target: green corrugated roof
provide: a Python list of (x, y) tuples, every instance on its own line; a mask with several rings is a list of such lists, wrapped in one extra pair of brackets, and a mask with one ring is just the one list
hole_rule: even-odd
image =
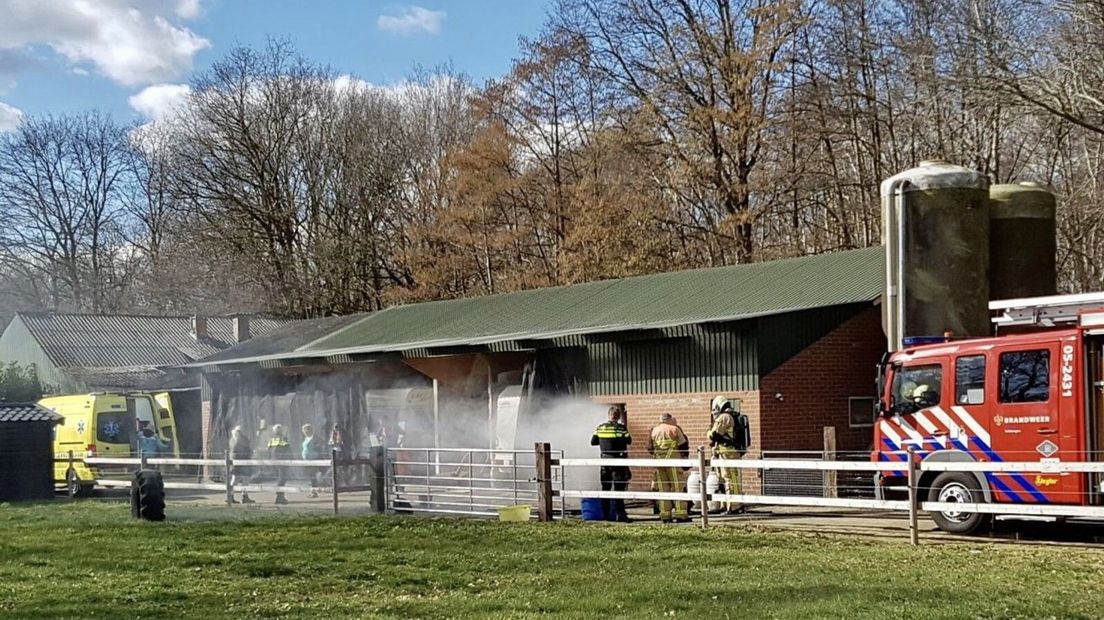
[[(884, 255), (880, 247), (866, 249), (734, 266), (681, 271), (480, 297), (396, 306), (368, 315), (295, 350), (265, 358), (318, 357), (341, 354), (391, 352), (438, 347), (478, 345), (517, 340), (541, 340), (575, 335), (737, 320), (806, 309), (874, 301), (882, 294)], [(222, 363), (260, 360), (247, 357), (231, 360), (233, 350), (221, 355)]]

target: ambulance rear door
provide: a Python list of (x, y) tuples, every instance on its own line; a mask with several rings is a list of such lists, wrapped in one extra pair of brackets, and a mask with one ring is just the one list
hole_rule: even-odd
[(129, 405), (127, 397), (117, 394), (98, 394), (93, 397), (93, 403), (95, 422), (95, 441), (98, 456), (110, 458), (129, 458), (136, 450), (136, 425), (134, 408)]

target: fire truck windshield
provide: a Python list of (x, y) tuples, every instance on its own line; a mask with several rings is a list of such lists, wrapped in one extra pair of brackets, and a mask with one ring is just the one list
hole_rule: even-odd
[(903, 366), (895, 369), (892, 388), (891, 412), (895, 414), (911, 413), (923, 408), (933, 406), (939, 403), (942, 384), (942, 369), (940, 365)]

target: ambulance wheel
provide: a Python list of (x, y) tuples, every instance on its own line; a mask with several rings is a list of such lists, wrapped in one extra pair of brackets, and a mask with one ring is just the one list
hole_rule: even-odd
[[(927, 500), (932, 502), (951, 503), (984, 503), (985, 498), (975, 477), (959, 472), (944, 472), (936, 478), (930, 487)], [(987, 514), (953, 511), (931, 512), (930, 515), (940, 529), (946, 532), (961, 534), (969, 534), (976, 531), (985, 524)]]
[(92, 485), (83, 483), (74, 469), (68, 469), (66, 476), (66, 489), (67, 493), (70, 498), (86, 497), (91, 495)]
[(152, 470), (141, 470), (135, 474), (135, 479), (131, 489), (131, 504), (133, 517), (151, 521), (163, 521), (165, 517), (164, 511), (165, 507), (165, 493), (164, 484), (160, 472)]

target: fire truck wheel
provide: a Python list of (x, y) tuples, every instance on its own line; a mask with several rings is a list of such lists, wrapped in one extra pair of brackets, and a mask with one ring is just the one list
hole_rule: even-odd
[[(985, 499), (975, 477), (959, 472), (945, 472), (937, 477), (931, 485), (927, 500), (933, 502), (956, 503), (983, 503)], [(984, 524), (986, 515), (979, 513), (952, 511), (929, 513), (939, 529), (950, 533), (967, 534), (975, 531)]]

